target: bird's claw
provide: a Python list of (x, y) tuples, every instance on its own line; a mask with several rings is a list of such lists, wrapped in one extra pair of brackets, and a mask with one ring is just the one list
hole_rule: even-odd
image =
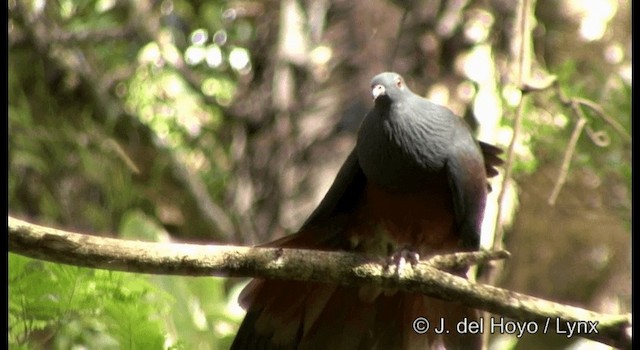
[(404, 247), (395, 252), (387, 258), (387, 271), (392, 266), (396, 267), (396, 271), (400, 271), (406, 264), (408, 261), (413, 267), (418, 263), (420, 259), (420, 254), (408, 247)]

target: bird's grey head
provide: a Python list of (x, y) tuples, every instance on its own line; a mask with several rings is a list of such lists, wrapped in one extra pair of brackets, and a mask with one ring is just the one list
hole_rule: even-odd
[(406, 93), (408, 89), (403, 78), (399, 74), (392, 72), (385, 72), (377, 75), (372, 79), (371, 83), (373, 99), (377, 103), (388, 103), (394, 100), (404, 93)]

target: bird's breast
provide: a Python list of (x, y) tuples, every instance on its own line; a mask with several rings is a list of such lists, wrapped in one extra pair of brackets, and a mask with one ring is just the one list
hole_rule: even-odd
[(358, 250), (373, 254), (386, 255), (393, 253), (401, 248), (409, 247), (422, 255), (437, 252), (454, 251), (458, 244), (458, 238), (455, 233), (454, 214), (451, 193), (444, 176), (434, 176), (425, 182), (424, 186), (418, 190), (410, 192), (399, 192), (368, 181), (365, 189), (362, 204), (357, 210), (353, 227), (349, 231), (351, 244)]
[[(374, 114), (367, 115), (361, 127), (356, 145), (359, 163), (364, 173), (369, 180), (383, 187), (404, 191), (414, 191), (423, 183), (425, 178), (429, 177), (443, 170), (448, 152), (447, 128), (441, 130), (417, 121), (412, 118), (404, 118), (386, 113)], [(394, 113), (400, 115), (404, 113)]]

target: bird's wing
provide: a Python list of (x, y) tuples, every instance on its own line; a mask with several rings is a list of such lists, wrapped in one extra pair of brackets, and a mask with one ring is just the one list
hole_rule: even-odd
[[(358, 293), (348, 289), (338, 289), (336, 285), (259, 279), (254, 279), (245, 287), (239, 298), (240, 304), (247, 309), (247, 314), (237, 334), (231, 349), (291, 349), (302, 347), (300, 343), (310, 341), (301, 338), (304, 332), (309, 332), (308, 327), (316, 322), (320, 317), (329, 318), (335, 317), (342, 330), (346, 327), (340, 320), (357, 313)], [(269, 243), (262, 246), (293, 248), (322, 249), (335, 250), (345, 246), (346, 237), (343, 233), (347, 226), (349, 214), (354, 210), (360, 201), (365, 185), (365, 177), (358, 163), (355, 149), (346, 159), (326, 195), (298, 232)], [(346, 339), (360, 341), (361, 336), (368, 328), (353, 330)], [(322, 329), (306, 337), (314, 340), (323, 339)], [(326, 348), (319, 344), (307, 344), (306, 348)], [(326, 325), (329, 320), (320, 319), (317, 324)], [(331, 327), (324, 327), (325, 330), (336, 331)], [(336, 338), (328, 336), (323, 341)], [(355, 346), (344, 346), (349, 349)]]
[(302, 228), (315, 225), (334, 215), (351, 211), (358, 202), (365, 186), (366, 178), (358, 162), (357, 153), (355, 147), (343, 164), (330, 188), (323, 199), (304, 224)]
[(478, 141), (484, 160), (486, 173), (489, 178), (496, 176), (499, 172), (498, 173), (497, 167), (501, 166), (505, 162), (499, 157), (504, 151), (500, 148), (484, 142)]
[[(481, 148), (471, 135), (466, 125), (456, 125), (451, 145), (450, 152), (446, 161), (446, 167), (448, 182), (452, 193), (456, 224), (464, 248), (478, 249), (480, 240), (480, 230), (487, 192), (487, 177), (485, 168), (489, 167), (483, 155)], [(464, 123), (461, 119), (458, 123)]]
[(366, 178), (358, 162), (355, 147), (343, 164), (330, 188), (322, 200), (297, 233), (282, 238), (264, 245), (274, 247), (319, 248), (339, 248), (341, 242), (337, 242), (342, 235), (337, 234), (343, 230), (347, 214), (354, 210), (361, 198), (366, 182)]

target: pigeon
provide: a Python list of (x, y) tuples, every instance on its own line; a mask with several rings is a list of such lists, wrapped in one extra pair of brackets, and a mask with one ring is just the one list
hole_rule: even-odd
[[(391, 265), (407, 257), (413, 264), (418, 258), (432, 255), (479, 249), (480, 233), (488, 190), (488, 179), (499, 173), (501, 149), (475, 139), (469, 126), (451, 111), (412, 92), (398, 73), (386, 72), (375, 76), (370, 83), (374, 105), (362, 121), (358, 132), (356, 145), (345, 161), (324, 198), (296, 233), (263, 245), (269, 247), (346, 251), (388, 258)], [(356, 287), (310, 282), (253, 279), (242, 292), (239, 302), (248, 311), (232, 344), (233, 349), (481, 349), (481, 334), (465, 334), (457, 331), (457, 323), (478, 320), (478, 311), (455, 301), (447, 301), (415, 293), (372, 287)], [(465, 277), (467, 269), (450, 272)]]

